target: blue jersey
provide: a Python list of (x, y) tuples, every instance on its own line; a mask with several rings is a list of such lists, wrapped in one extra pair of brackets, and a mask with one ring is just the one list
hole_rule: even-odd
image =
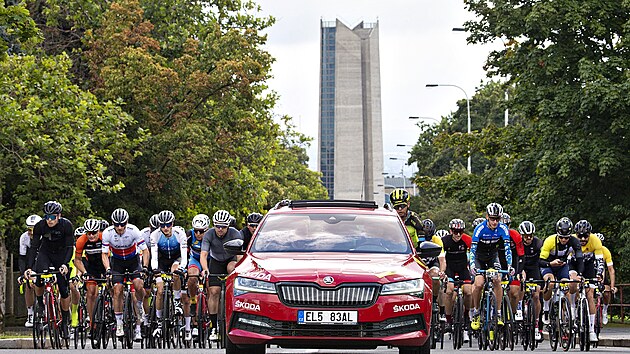
[[(474, 229), (470, 253), (470, 263), (471, 267), (474, 267), (476, 258), (487, 260), (495, 257), (498, 251), (498, 242), (503, 242), (507, 245), (509, 245), (510, 239), (509, 231), (506, 225), (499, 222), (497, 228), (494, 230), (490, 229), (487, 224), (487, 220), (485, 220)], [(510, 246), (505, 247), (505, 253), (507, 264), (512, 264), (512, 257)]]
[(188, 231), (190, 235), (188, 238), (188, 247), (190, 254), (190, 258), (194, 259), (198, 261), (200, 260), (200, 255), (203, 238), (203, 234), (200, 238), (196, 238), (195, 234), (194, 233), (194, 229), (192, 229)]

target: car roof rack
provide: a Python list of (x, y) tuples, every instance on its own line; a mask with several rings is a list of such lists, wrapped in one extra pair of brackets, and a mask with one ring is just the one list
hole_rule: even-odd
[(315, 207), (329, 207), (352, 208), (361, 208), (376, 209), (379, 207), (375, 201), (349, 200), (296, 200), (288, 202), (288, 206), (292, 208)]

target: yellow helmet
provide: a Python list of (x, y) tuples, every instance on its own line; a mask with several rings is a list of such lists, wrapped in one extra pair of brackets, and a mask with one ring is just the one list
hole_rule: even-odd
[(390, 193), (390, 201), (393, 206), (396, 206), (402, 204), (407, 204), (409, 201), (410, 197), (408, 192), (404, 189), (396, 189)]

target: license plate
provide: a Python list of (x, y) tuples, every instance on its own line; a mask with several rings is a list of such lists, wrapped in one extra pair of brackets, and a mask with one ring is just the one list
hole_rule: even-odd
[(320, 311), (298, 310), (298, 324), (332, 324), (353, 325), (357, 323), (358, 319), (358, 311)]

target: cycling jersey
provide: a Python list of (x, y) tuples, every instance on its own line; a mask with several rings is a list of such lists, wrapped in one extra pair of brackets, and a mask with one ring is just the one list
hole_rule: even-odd
[(75, 259), (80, 259), (84, 262), (84, 266), (90, 275), (98, 276), (101, 274), (93, 274), (89, 271), (104, 268), (102, 260), (102, 233), (99, 232), (97, 241), (90, 241), (85, 233), (77, 239), (75, 250)]
[(605, 264), (607, 267), (615, 265), (613, 263), (612, 256), (610, 251), (607, 247), (603, 246), (602, 247), (603, 253), (603, 257)]
[(451, 234), (450, 234), (441, 238), (444, 249), (447, 267), (453, 265), (468, 264), (468, 252), (470, 248), (472, 240), (470, 236), (464, 233), (459, 241), (454, 241)]
[(595, 234), (590, 234), (589, 238), (587, 242), (584, 246), (581, 246), (583, 257), (585, 277), (592, 278), (598, 275), (602, 275), (604, 271), (603, 246), (601, 241)]
[(251, 240), (252, 235), (253, 235), (247, 226), (244, 227), (244, 228), (240, 230), (240, 232), (242, 236), (244, 241), (243, 245), (243, 249), (246, 250)]
[(576, 261), (575, 266), (577, 273), (582, 275), (584, 268), (582, 250), (579, 240), (575, 237), (571, 237), (565, 246), (558, 239), (557, 234), (547, 237), (544, 241), (540, 254), (541, 266), (546, 268), (550, 267), (549, 263), (556, 259), (559, 259), (567, 264), (569, 255), (572, 253)]
[(227, 254), (223, 247), (223, 243), (236, 239), (242, 239), (241, 233), (236, 229), (232, 227), (229, 227), (226, 234), (222, 237), (218, 236), (214, 228), (209, 229), (203, 236), (202, 246), (201, 251), (209, 251), (209, 257), (215, 260), (220, 262), (224, 262), (232, 260), (234, 256)]
[(187, 239), (187, 244), (190, 256), (190, 258), (199, 261), (200, 259), (201, 247), (202, 249), (203, 235), (200, 239), (195, 236), (194, 229), (190, 229), (192, 230), (189, 230), (190, 235)]
[[(512, 266), (516, 271), (518, 275), (523, 269), (523, 262), (524, 250), (523, 246), (522, 237), (519, 232), (513, 229), (509, 229), (510, 241), (510, 248), (512, 255)], [(507, 268), (505, 258), (505, 244), (499, 242), (498, 247), (498, 251), (499, 259), (501, 263), (503, 268)]]
[(30, 246), (31, 242), (31, 238), (28, 233), (28, 230), (20, 236), (19, 243), (19, 257), (18, 261), (20, 273), (23, 274), (27, 268), (26, 266), (29, 253), (32, 252)]
[[(476, 257), (483, 263), (487, 263), (497, 257), (498, 253), (498, 244), (502, 241), (504, 244), (510, 241), (509, 231), (506, 225), (499, 222), (495, 230), (490, 229), (487, 224), (487, 220), (485, 220), (478, 225), (473, 232), (470, 255), (470, 267), (476, 267)], [(510, 247), (504, 247), (505, 258), (508, 264), (512, 264), (512, 256)]]
[(145, 227), (140, 231), (143, 239), (144, 239), (146, 245), (150, 250), (151, 246), (151, 238), (150, 238), (152, 231), (150, 227)]
[(186, 267), (187, 261), (187, 238), (184, 229), (178, 226), (173, 227), (171, 236), (167, 236), (159, 229), (154, 230), (151, 234), (151, 265), (153, 269), (158, 269), (158, 264), (160, 259), (173, 260), (181, 257), (180, 266)]
[(74, 242), (74, 229), (72, 223), (66, 218), (60, 217), (56, 225), (51, 228), (44, 219), (40, 220), (34, 227), (33, 232), (33, 237), (31, 241), (31, 246), (33, 250), (28, 257), (27, 268), (32, 268), (35, 262), (35, 258), (39, 252), (54, 255), (55, 259), (67, 265), (72, 258)]
[(111, 257), (115, 259), (128, 260), (138, 256), (138, 252), (147, 249), (147, 246), (140, 232), (136, 226), (132, 224), (127, 224), (124, 232), (121, 236), (116, 232), (113, 225), (104, 230), (102, 236), (102, 253), (106, 253), (109, 254), (111, 249)]
[(536, 237), (533, 237), (532, 242), (528, 245), (523, 243), (524, 249), (524, 266), (526, 269), (533, 268), (539, 268), (540, 254), (543, 243), (543, 241)]
[(419, 243), (425, 241), (424, 234), (424, 227), (418, 214), (414, 212), (409, 210), (407, 213), (407, 217), (405, 218), (404, 223), (409, 233), (411, 240), (413, 244), (414, 248), (417, 248)]

